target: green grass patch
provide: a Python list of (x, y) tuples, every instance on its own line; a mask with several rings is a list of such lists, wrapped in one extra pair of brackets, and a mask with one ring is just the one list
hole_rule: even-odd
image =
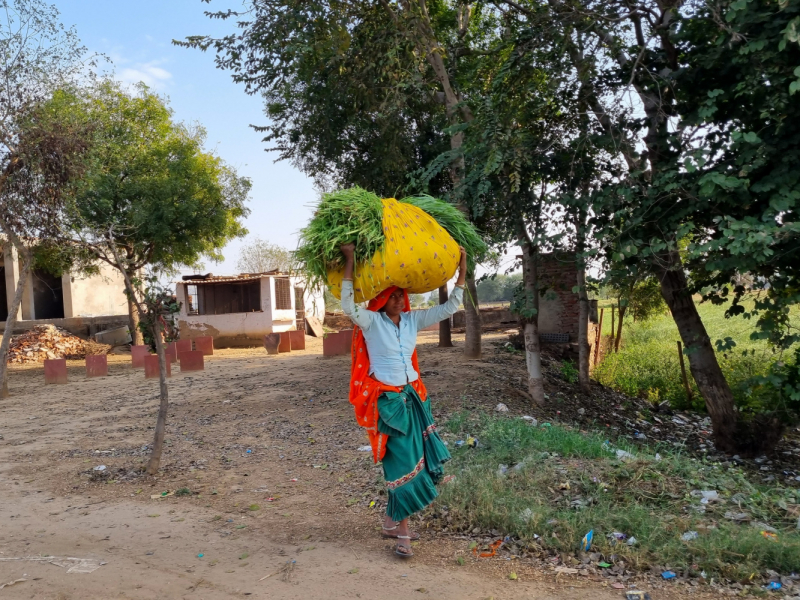
[[(533, 427), (520, 419), (477, 414), (458, 413), (444, 426), (448, 440), (463, 439), (469, 434), (479, 438), (479, 448), (455, 447), (451, 440), (453, 462), (447, 471), (456, 475), (456, 481), (445, 486), (435, 508), (454, 530), (469, 531), (477, 527), (484, 531), (495, 529), (551, 552), (578, 552), (583, 535), (594, 530), (593, 550), (608, 556), (612, 554), (641, 569), (656, 565), (682, 569), (696, 565), (696, 570), (738, 581), (769, 569), (788, 574), (800, 565), (800, 535), (797, 512), (800, 490), (756, 485), (740, 469), (723, 467), (686, 456), (669, 447), (611, 446), (602, 436), (557, 425)], [(636, 538), (635, 546), (617, 542), (607, 537), (617, 531)], [(777, 542), (762, 536), (760, 522), (778, 529)], [(701, 504), (701, 491), (717, 491), (721, 501)], [(737, 523), (724, 516), (728, 513), (745, 513), (752, 523)], [(690, 530), (698, 532), (698, 538), (686, 542), (681, 537)], [(618, 458), (617, 450), (629, 452), (634, 458)]]
[[(637, 324), (626, 318), (623, 326), (622, 343), (619, 353), (609, 353), (593, 371), (593, 377), (603, 384), (629, 395), (645, 398), (655, 402), (666, 401), (679, 408), (704, 409), (703, 401), (689, 371), (688, 357), (684, 357), (690, 384), (693, 389), (695, 404), (689, 408), (681, 377), (677, 343), (680, 338), (672, 316), (667, 313)], [(767, 374), (770, 366), (779, 356), (765, 340), (751, 340), (750, 335), (755, 329), (755, 321), (737, 317), (727, 319), (724, 315), (726, 307), (700, 303), (698, 310), (713, 344), (729, 337), (735, 343), (734, 347), (716, 354), (723, 372), (733, 391), (737, 405), (743, 409), (759, 409), (765, 402), (763, 390), (753, 386), (748, 381), (753, 377)], [(606, 309), (603, 326), (603, 336), (611, 334), (610, 315)], [(799, 319), (795, 310), (795, 319)]]

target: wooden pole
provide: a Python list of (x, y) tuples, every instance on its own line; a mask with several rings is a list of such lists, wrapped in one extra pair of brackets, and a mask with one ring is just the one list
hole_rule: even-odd
[(693, 395), (688, 381), (682, 349), (682, 345), (681, 341), (677, 341), (677, 345), (680, 364), (683, 383), (687, 396), (689, 403), (691, 403), (693, 399)]
[(612, 304), (611, 311), (611, 345), (613, 348), (615, 336), (615, 308)]
[(600, 313), (598, 326), (596, 338), (596, 342), (593, 363), (594, 366), (596, 366), (598, 361), (600, 347), (602, 335), (602, 326), (603, 322), (604, 308), (600, 308)]

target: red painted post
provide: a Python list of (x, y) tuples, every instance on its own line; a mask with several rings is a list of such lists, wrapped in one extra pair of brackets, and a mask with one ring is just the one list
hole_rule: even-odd
[(85, 361), (87, 378), (94, 377), (101, 377), (108, 375), (107, 355), (87, 355)]
[(149, 346), (145, 345), (131, 345), (131, 352), (132, 364), (133, 368), (144, 368), (144, 358), (149, 352)]
[(193, 350), (192, 343), (192, 339), (182, 339), (175, 342), (176, 353), (179, 357), (181, 353), (191, 351)]
[(202, 336), (194, 338), (194, 344), (195, 350), (202, 351), (205, 356), (210, 356), (214, 354), (214, 344), (212, 336)]
[[(149, 355), (144, 358), (145, 379), (153, 378), (160, 378), (160, 369), (157, 355)], [(166, 362), (166, 373), (167, 377), (171, 377), (171, 363), (168, 359)]]
[(352, 330), (345, 330), (337, 333), (331, 333), (326, 335), (323, 339), (323, 356), (333, 356), (346, 355), (350, 353), (352, 344)]
[(178, 357), (180, 362), (180, 366), (181, 372), (196, 371), (204, 371), (204, 356), (202, 351), (189, 351), (179, 353)]
[(291, 341), (290, 332), (280, 332), (280, 339), (279, 352), (281, 353), (290, 352), (292, 348)]
[(305, 350), (305, 332), (303, 331), (296, 330), (288, 332), (290, 338), (292, 351), (297, 350)]
[(66, 359), (44, 359), (44, 370), (45, 384), (67, 384), (67, 372)]

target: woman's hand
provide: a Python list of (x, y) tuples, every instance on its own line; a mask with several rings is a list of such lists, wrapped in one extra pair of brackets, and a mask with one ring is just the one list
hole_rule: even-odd
[(456, 286), (463, 287), (465, 284), (466, 277), (467, 271), (467, 253), (465, 249), (461, 246), (459, 247), (460, 253), (460, 260), (458, 274), (458, 278), (456, 282)]
[(346, 243), (339, 247), (345, 259), (345, 267), (343, 277), (343, 279), (352, 281), (354, 269), (354, 261), (355, 243)]

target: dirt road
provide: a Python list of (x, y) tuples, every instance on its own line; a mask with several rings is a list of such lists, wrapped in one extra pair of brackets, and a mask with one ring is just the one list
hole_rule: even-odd
[[(71, 363), (69, 384), (44, 386), (41, 367), (14, 368), (11, 375), (11, 397), (0, 401), (0, 582), (0, 598), (126, 599), (309, 598), (576, 599), (591, 596), (597, 600), (622, 597), (620, 592), (578, 577), (559, 578), (518, 561), (472, 559), (465, 540), (432, 535), (418, 519), (423, 538), (410, 562), (393, 556), (390, 543), (379, 538), (380, 511), (383, 501), (380, 471), (372, 465), (369, 453), (359, 451), (366, 437), (355, 425), (347, 398), (348, 358), (322, 359), (319, 341), (310, 339), (307, 351), (269, 358), (262, 350), (223, 350), (208, 359), (203, 373), (175, 374), (170, 381), (171, 406), (162, 475), (155, 479), (140, 475), (155, 424), (158, 384), (130, 368), (128, 356), (110, 357), (110, 377), (86, 380), (80, 362)], [(439, 416), (461, 407), (523, 402), (505, 394), (503, 383), (522, 378), (523, 361), (463, 363), (458, 349), (438, 350), (433, 334), (422, 341), (420, 356)]]

